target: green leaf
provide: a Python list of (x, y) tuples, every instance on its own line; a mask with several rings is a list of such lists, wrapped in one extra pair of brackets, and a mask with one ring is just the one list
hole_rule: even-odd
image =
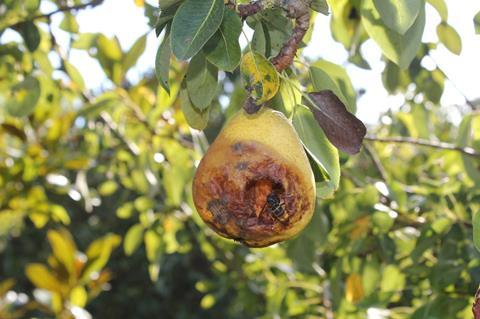
[(445, 0), (427, 0), (427, 2), (433, 6), (436, 9), (440, 16), (442, 20), (443, 21), (447, 21), (448, 17), (448, 10)]
[(37, 288), (44, 289), (54, 292), (59, 292), (63, 291), (61, 282), (53, 275), (45, 265), (35, 263), (33, 264), (28, 264), (25, 270), (25, 273), (27, 277)]
[(63, 30), (72, 33), (78, 33), (79, 29), (79, 26), (74, 15), (73, 16), (70, 12), (66, 12), (64, 15), (64, 17), (59, 27)]
[[(336, 64), (329, 62), (325, 60), (319, 60), (311, 65), (320, 69), (328, 75), (336, 84), (339, 89), (346, 100), (346, 105), (348, 109), (351, 113), (356, 113), (356, 92), (348, 75), (344, 68)], [(330, 89), (327, 87), (322, 87), (322, 82), (319, 82), (319, 79), (316, 79), (314, 86), (316, 91), (320, 91), (326, 89)], [(316, 70), (311, 72), (316, 73)]]
[(115, 234), (108, 234), (103, 237), (97, 239), (89, 245), (86, 253), (88, 260), (83, 270), (81, 278), (83, 280), (88, 280), (88, 279), (92, 273), (99, 272), (107, 263), (113, 250), (121, 243), (121, 237)]
[(179, 7), (180, 6), (176, 4), (172, 6), (171, 6), (166, 9), (162, 9), (157, 21), (156, 24), (155, 30), (157, 37), (161, 34), (162, 30), (167, 26), (169, 26), (170, 23), (173, 19)]
[(72, 45), (72, 48), (78, 49), (87, 50), (94, 46), (96, 43), (97, 39), (99, 35), (98, 33), (82, 33), (78, 35), (76, 36), (78, 36)]
[(147, 257), (147, 259), (152, 263), (156, 262), (161, 258), (162, 254), (162, 246), (161, 236), (154, 231), (152, 230), (148, 230), (145, 232), (144, 239), (145, 246)]
[(329, 8), (328, 4), (326, 0), (312, 0), (311, 4), (310, 5), (311, 9), (315, 10), (316, 11), (325, 15), (328, 15), (329, 13)]
[(98, 187), (98, 191), (100, 195), (105, 197), (108, 196), (112, 195), (118, 189), (118, 185), (115, 181), (111, 180), (108, 180), (104, 182)]
[(10, 91), (10, 97), (7, 101), (6, 108), (12, 116), (21, 117), (29, 115), (33, 112), (38, 101), (40, 96), (40, 90), (41, 90), (39, 81), (35, 77), (27, 76), (23, 81), (13, 86)]
[(204, 53), (200, 52), (190, 61), (186, 77), (186, 87), (190, 98), (193, 104), (201, 111), (202, 111), (209, 107), (217, 93), (218, 77), (218, 69), (206, 59)]
[(77, 249), (72, 237), (65, 229), (57, 230), (48, 230), (47, 237), (51, 247), (52, 247), (53, 254), (58, 261), (64, 266), (71, 276), (74, 276), (75, 274), (74, 266), (75, 256)]
[(159, 7), (160, 7), (162, 11), (169, 8), (170, 7), (180, 2), (182, 0), (159, 0)]
[(456, 30), (445, 22), (441, 22), (437, 27), (436, 31), (440, 41), (448, 50), (457, 55), (461, 54), (462, 48), (462, 42), (460, 37)]
[(41, 38), (40, 33), (37, 27), (33, 22), (29, 21), (28, 22), (22, 23), (21, 27), (19, 31), (25, 42), (27, 48), (30, 52), (34, 52), (38, 47), (40, 43)]
[(133, 254), (142, 242), (143, 236), (143, 226), (140, 224), (136, 224), (131, 227), (130, 227), (125, 236), (123, 246), (126, 255), (129, 256)]
[(161, 86), (170, 94), (169, 78), (170, 62), (171, 57), (170, 38), (170, 33), (166, 33), (162, 42), (158, 49), (156, 56), (155, 63), (155, 68), (156, 76)]
[(70, 294), (70, 302), (74, 305), (83, 308), (85, 307), (88, 301), (88, 295), (86, 289), (82, 286), (77, 286), (72, 289), (72, 290)]
[[(329, 180), (327, 184), (317, 185), (322, 187), (320, 196), (330, 197), (332, 191), (336, 190), (338, 187), (340, 179), (340, 167), (338, 150), (330, 143), (310, 111), (303, 106), (297, 106), (293, 119), (293, 124), (301, 140), (307, 151), (313, 159), (329, 176)], [(324, 191), (324, 186), (330, 191)]]
[(191, 101), (185, 84), (182, 84), (182, 88), (179, 95), (181, 108), (187, 122), (192, 128), (199, 130), (205, 129), (208, 124), (210, 110), (210, 106), (203, 110), (196, 108)]
[(480, 251), (480, 211), (478, 211), (473, 214), (473, 218), (472, 222), (473, 226), (473, 241), (476, 248), (476, 249)]
[[(460, 147), (471, 147), (474, 133), (473, 125), (475, 120), (480, 126), (480, 116), (477, 114), (470, 114), (465, 116), (460, 124), (458, 131), (457, 142)], [(462, 159), (463, 165), (467, 174), (470, 178), (476, 185), (480, 185), (480, 169), (478, 166), (478, 160), (466, 155), (462, 155)]]
[(241, 56), (241, 51), (238, 39), (242, 30), (242, 23), (238, 15), (234, 12), (232, 10), (226, 9), (224, 15), (222, 23), (217, 31), (207, 43), (204, 49), (205, 54), (208, 60), (215, 65), (221, 70), (232, 72), (239, 64)]
[(125, 55), (123, 58), (123, 66), (124, 72), (125, 72), (133, 66), (134, 66), (139, 58), (143, 53), (145, 49), (146, 45), (146, 35), (143, 35), (143, 36), (137, 39), (136, 41)]
[[(313, 88), (315, 92), (326, 90), (330, 90), (345, 104), (347, 108), (351, 113), (355, 113), (355, 104), (351, 104), (352, 100), (346, 98), (342, 91), (337, 84), (335, 80), (330, 77), (325, 71), (317, 67), (313, 66), (309, 69), (310, 78)], [(352, 101), (355, 103), (355, 100)]]
[(86, 90), (85, 89), (85, 83), (83, 78), (81, 74), (76, 67), (72, 65), (72, 64), (65, 60), (64, 62), (64, 66), (66, 71), (70, 78), (80, 91)]
[(119, 42), (117, 38), (110, 39), (103, 35), (99, 35), (97, 38), (97, 47), (100, 53), (107, 58), (114, 61), (120, 61), (122, 57), (122, 51)]
[(257, 104), (261, 104), (273, 98), (276, 94), (279, 88), (279, 77), (275, 68), (265, 57), (258, 53), (254, 52), (248, 52), (243, 56), (241, 64), (241, 71), (243, 84), (245, 88), (250, 94)]
[(375, 8), (372, 0), (365, 0), (363, 3), (361, 12), (363, 25), (368, 34), (379, 46), (386, 57), (398, 65), (402, 68), (408, 67), (416, 55), (417, 52), (420, 47), (425, 24), (425, 9), (423, 5), (416, 20), (409, 30), (403, 35), (398, 34), (398, 33), (387, 28), (383, 23), (378, 12)]
[(192, 57), (201, 50), (205, 44), (217, 30), (221, 24), (224, 12), (224, 4), (222, 0), (186, 0), (181, 6), (176, 13), (172, 23), (171, 40), (172, 51), (177, 58), (182, 60), (186, 60)]
[(379, 13), (381, 18), (386, 26), (387, 26), (394, 31), (402, 35), (412, 26), (420, 12), (421, 7), (425, 5), (423, 0), (374, 0), (374, 4)]
[(474, 25), (476, 34), (480, 34), (480, 11), (475, 15), (474, 20)]

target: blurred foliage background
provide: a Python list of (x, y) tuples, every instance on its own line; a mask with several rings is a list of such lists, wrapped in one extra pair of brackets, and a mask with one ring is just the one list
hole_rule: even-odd
[[(172, 58), (169, 76), (170, 94), (159, 84), (153, 70), (135, 84), (125, 78), (145, 48), (145, 37), (140, 37), (130, 49), (121, 48), (117, 39), (100, 34), (80, 33), (73, 9), (89, 10), (102, 1), (60, 0), (5, 0), (0, 3), (0, 318), (417, 318), (470, 318), (473, 296), (480, 281), (480, 257), (474, 245), (472, 218), (480, 209), (480, 118), (477, 105), (471, 101), (462, 111), (463, 121), (454, 123), (439, 103), (446, 76), (440, 69), (426, 70), (420, 62), (438, 43), (421, 43), (408, 68), (402, 69), (386, 59), (383, 77), (386, 90), (405, 93), (405, 104), (397, 111), (387, 111), (378, 125), (372, 126), (360, 155), (337, 154), (343, 176), (335, 195), (318, 200), (315, 216), (305, 231), (296, 239), (264, 249), (251, 249), (218, 237), (203, 224), (195, 212), (191, 196), (191, 182), (196, 165), (225, 122), (242, 105), (244, 96), (238, 72), (221, 73), (217, 94), (207, 114), (209, 125), (202, 131), (191, 129), (183, 114), (178, 96), (188, 64)], [(367, 67), (358, 47), (369, 38), (368, 23), (359, 14), (361, 1), (331, 1), (332, 35), (350, 51), (352, 64)], [(84, 50), (96, 59), (113, 85), (97, 92), (86, 89), (81, 69), (69, 63), (70, 50)], [(443, 0), (429, 1), (441, 15), (440, 39), (454, 53), (462, 48), (457, 32), (448, 25)], [(63, 19), (60, 28), (70, 36), (70, 46), (65, 49), (58, 44), (50, 26), (50, 15), (38, 8), (43, 1), (54, 3)], [(315, 67), (331, 78), (354, 104), (356, 94), (339, 67), (320, 60)], [(136, 0), (144, 8), (152, 29), (156, 25), (159, 8)], [(273, 105), (288, 113), (288, 90), (281, 89)], [(309, 79), (302, 63), (290, 78), (309, 87)], [(6, 29), (17, 32), (23, 41), (11, 41), (1, 38)], [(273, 36), (282, 27), (264, 23)], [(222, 107), (218, 97), (229, 97), (228, 107)], [(383, 48), (387, 58), (391, 52), (402, 48)], [(274, 14), (267, 22), (278, 21)]]

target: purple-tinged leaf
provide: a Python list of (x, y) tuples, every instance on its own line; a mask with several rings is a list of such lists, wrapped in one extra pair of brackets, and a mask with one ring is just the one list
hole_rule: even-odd
[(319, 92), (313, 92), (308, 94), (310, 98), (315, 105), (308, 104), (316, 120), (325, 133), (330, 142), (339, 149), (352, 155), (358, 153), (366, 133), (366, 127), (362, 122), (347, 110), (345, 106), (337, 96), (331, 90), (324, 90)]

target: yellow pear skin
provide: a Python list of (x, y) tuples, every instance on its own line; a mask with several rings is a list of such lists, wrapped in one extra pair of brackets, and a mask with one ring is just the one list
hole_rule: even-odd
[(295, 237), (308, 223), (314, 213), (316, 192), (314, 177), (309, 162), (299, 138), (290, 122), (282, 113), (263, 107), (257, 114), (249, 115), (241, 110), (230, 120), (210, 147), (200, 163), (193, 181), (193, 199), (198, 212), (203, 220), (220, 235), (240, 242), (251, 247), (263, 247)]

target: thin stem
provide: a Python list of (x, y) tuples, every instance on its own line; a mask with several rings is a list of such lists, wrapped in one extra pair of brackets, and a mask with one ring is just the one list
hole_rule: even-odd
[(386, 171), (381, 162), (379, 158), (373, 149), (373, 147), (368, 143), (364, 143), (364, 148), (366, 152), (367, 155), (369, 156), (373, 163), (380, 176), (383, 181), (383, 182), (387, 183), (388, 177), (386, 173)]
[(363, 139), (376, 142), (387, 143), (410, 144), (415, 145), (433, 148), (444, 150), (456, 151), (468, 156), (480, 159), (480, 153), (475, 151), (472, 147), (465, 147), (457, 146), (453, 144), (442, 142), (438, 142), (430, 141), (408, 137), (392, 137), (384, 138), (373, 136), (367, 136)]

